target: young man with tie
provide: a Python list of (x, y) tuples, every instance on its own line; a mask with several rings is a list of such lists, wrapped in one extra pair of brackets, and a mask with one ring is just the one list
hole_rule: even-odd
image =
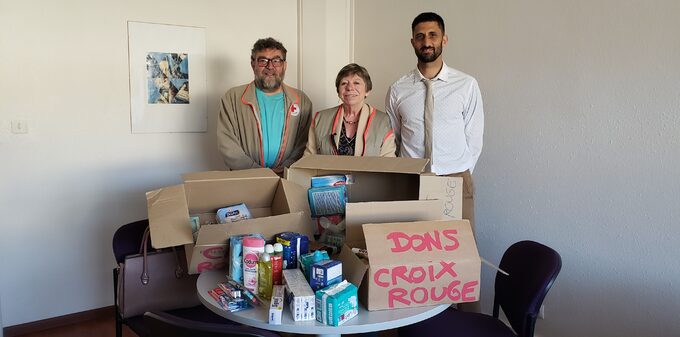
[[(418, 15), (412, 22), (412, 34), (411, 43), (418, 60), (416, 69), (403, 76), (389, 87), (386, 98), (386, 111), (390, 117), (396, 138), (399, 157), (430, 158), (429, 170), (438, 175), (462, 176), (464, 180), (462, 217), (469, 220), (474, 233), (474, 187), (471, 174), (481, 153), (484, 123), (484, 115), (481, 94), (476, 79), (445, 64), (442, 55), (443, 48), (448, 42), (443, 19), (436, 13), (426, 12)], [(466, 305), (466, 311), (479, 311), (479, 304), (471, 306)]]

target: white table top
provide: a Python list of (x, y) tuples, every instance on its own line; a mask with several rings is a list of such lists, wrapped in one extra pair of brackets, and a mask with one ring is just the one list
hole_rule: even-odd
[(250, 326), (268, 330), (283, 332), (303, 334), (330, 335), (361, 333), (391, 329), (419, 322), (436, 315), (448, 308), (448, 304), (423, 307), (374, 311), (368, 311), (360, 303), (358, 315), (345, 323), (337, 327), (322, 324), (314, 320), (306, 321), (294, 321), (287, 304), (284, 307), (281, 325), (268, 325), (268, 316), (269, 306), (267, 302), (260, 306), (231, 313), (225, 310), (209, 295), (208, 291), (216, 288), (218, 283), (226, 280), (225, 271), (205, 271), (198, 276), (197, 287), (200, 300), (209, 309), (219, 315), (236, 322)]

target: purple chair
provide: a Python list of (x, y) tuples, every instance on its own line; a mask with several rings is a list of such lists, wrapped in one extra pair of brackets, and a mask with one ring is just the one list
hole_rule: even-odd
[[(498, 272), (495, 281), (495, 293), (493, 309), (493, 316), (477, 313), (464, 312), (451, 308), (432, 318), (415, 324), (400, 328), (399, 337), (439, 336), (444, 335), (474, 337), (507, 336), (512, 337), (533, 337), (535, 325), (539, 310), (544, 299), (554, 282), (561, 268), (561, 257), (555, 250), (539, 243), (531, 241), (522, 241), (514, 244), (507, 249), (502, 258), (499, 267), (509, 273), (510, 277)], [(500, 308), (510, 322), (511, 328), (498, 319)]]
[(146, 312), (144, 315), (144, 321), (150, 330), (150, 337), (280, 337), (278, 334), (268, 331), (246, 326), (230, 325), (200, 322), (183, 318), (163, 312)]
[[(149, 223), (147, 219), (134, 222), (121, 226), (114, 234), (112, 243), (114, 255), (117, 263), (123, 263), (127, 255), (137, 254), (142, 241), (143, 234)], [(150, 330), (144, 319), (143, 315), (126, 318), (122, 318), (118, 307), (118, 275), (119, 271), (117, 267), (113, 269), (114, 302), (115, 312), (115, 325), (116, 337), (121, 337), (123, 324), (127, 325), (134, 332), (140, 337), (146, 337), (150, 336)], [(214, 313), (202, 305), (194, 307), (177, 309), (168, 311), (169, 313), (187, 320), (209, 323), (218, 323), (223, 325), (228, 324), (235, 325), (238, 324)], [(152, 249), (150, 243), (147, 249)], [(177, 247), (177, 249), (183, 249), (183, 247)]]

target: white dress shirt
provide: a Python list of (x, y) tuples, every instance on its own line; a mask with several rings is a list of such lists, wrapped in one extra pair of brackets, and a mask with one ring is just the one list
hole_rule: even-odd
[[(468, 169), (472, 172), (481, 153), (483, 141), (484, 116), (481, 94), (476, 79), (444, 64), (442, 69), (433, 80), (434, 100), (431, 171), (439, 175), (462, 172)], [(422, 75), (417, 68), (392, 84), (387, 93), (385, 106), (393, 127), (397, 142), (399, 157), (423, 158), (425, 153), (424, 130), (424, 109), (426, 90)]]

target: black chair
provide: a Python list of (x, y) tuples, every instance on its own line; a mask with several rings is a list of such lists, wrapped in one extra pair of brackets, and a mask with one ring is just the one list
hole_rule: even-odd
[[(495, 292), (493, 310), (493, 316), (477, 313), (464, 312), (454, 309), (448, 309), (442, 313), (430, 319), (408, 326), (399, 329), (399, 337), (411, 337), (445, 335), (447, 331), (455, 332), (455, 335), (470, 337), (504, 336), (521, 337), (533, 337), (537, 317), (543, 301), (554, 282), (561, 268), (561, 257), (555, 250), (539, 243), (531, 241), (522, 241), (514, 244), (507, 249), (502, 258), (499, 267), (510, 274), (507, 276), (498, 272), (495, 279)], [(510, 324), (512, 329), (499, 319), (499, 309), (502, 309)]]
[[(149, 223), (147, 219), (134, 222), (121, 226), (114, 234), (112, 244), (114, 254), (117, 264), (124, 262), (126, 256), (133, 254), (137, 254), (142, 241), (143, 234)], [(114, 300), (115, 312), (115, 325), (116, 337), (121, 337), (123, 324), (127, 325), (134, 332), (141, 337), (145, 337), (150, 336), (150, 331), (142, 315), (126, 318), (122, 318), (118, 305), (118, 266), (113, 271)], [(167, 312), (184, 319), (207, 323), (228, 324), (238, 324), (222, 317), (214, 313), (202, 305), (194, 307), (171, 310)], [(148, 248), (151, 249), (150, 242)]]
[(150, 337), (281, 337), (277, 334), (272, 332), (251, 327), (200, 322), (187, 319), (163, 312), (148, 312), (144, 314), (144, 320), (150, 331)]

